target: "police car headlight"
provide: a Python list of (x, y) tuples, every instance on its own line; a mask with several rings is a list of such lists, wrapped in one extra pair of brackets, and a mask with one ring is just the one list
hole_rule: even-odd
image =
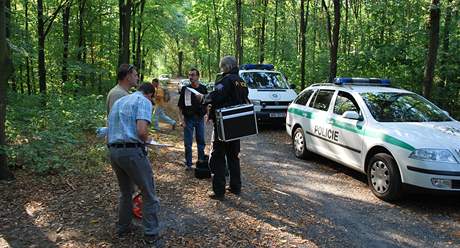
[(255, 105), (261, 105), (261, 101), (259, 100), (251, 100), (252, 104)]
[(431, 161), (449, 163), (458, 163), (457, 159), (456, 159), (450, 151), (446, 149), (429, 149), (423, 148), (425, 149), (418, 149), (412, 152), (409, 156), (409, 158), (420, 160)]

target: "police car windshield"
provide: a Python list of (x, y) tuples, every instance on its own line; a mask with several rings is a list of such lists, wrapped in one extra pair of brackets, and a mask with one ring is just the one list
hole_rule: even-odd
[(246, 72), (241, 74), (242, 78), (247, 84), (249, 88), (258, 89), (287, 89), (289, 88), (287, 83), (285, 79), (282, 75), (282, 74), (274, 72)]
[(416, 94), (410, 93), (386, 92), (374, 92), (370, 93), (362, 93), (360, 94), (363, 98), (373, 117), (380, 122), (429, 122), (452, 121), (443, 111), (433, 104)]

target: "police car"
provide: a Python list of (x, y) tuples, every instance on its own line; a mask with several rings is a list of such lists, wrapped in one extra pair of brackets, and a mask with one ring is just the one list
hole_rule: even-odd
[(294, 90), (294, 85), (289, 85), (284, 75), (279, 72), (274, 70), (274, 66), (271, 64), (245, 64), (240, 67), (239, 73), (240, 77), (244, 80), (248, 87), (249, 93), (248, 97), (254, 105), (254, 109), (256, 113), (257, 120), (260, 121), (284, 122), (286, 116), (288, 105), (298, 96)]
[(396, 200), (403, 195), (403, 184), (429, 189), (460, 192), (460, 123), (452, 118), (447, 113), (424, 98), (410, 91), (389, 87), (389, 80), (356, 78), (336, 78), (334, 84), (315, 84), (302, 91), (289, 107), (286, 122), (286, 131), (292, 138), (295, 155), (300, 158), (307, 158), (311, 151), (366, 174), (372, 192), (378, 197), (387, 201)]

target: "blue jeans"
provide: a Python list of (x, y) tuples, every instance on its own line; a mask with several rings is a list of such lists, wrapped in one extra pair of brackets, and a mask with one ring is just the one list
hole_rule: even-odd
[(184, 117), (185, 124), (184, 129), (184, 142), (186, 162), (186, 166), (191, 167), (193, 163), (192, 162), (192, 153), (193, 135), (195, 130), (195, 134), (198, 152), (198, 160), (205, 160), (205, 155), (204, 151), (205, 147), (205, 134), (204, 117), (191, 116), (193, 117)]
[(167, 115), (166, 114), (164, 108), (159, 106), (156, 106), (154, 113), (154, 129), (159, 129), (159, 121), (160, 119), (168, 124), (172, 125), (172, 126), (176, 124), (176, 121), (171, 118)]

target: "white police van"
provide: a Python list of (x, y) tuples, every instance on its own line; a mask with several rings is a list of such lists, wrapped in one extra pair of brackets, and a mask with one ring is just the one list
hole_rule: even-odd
[(284, 75), (279, 72), (274, 70), (274, 66), (271, 64), (245, 64), (240, 67), (239, 73), (240, 77), (244, 80), (248, 87), (249, 91), (249, 95), (248, 97), (254, 105), (254, 108), (258, 121), (276, 121), (281, 122), (285, 121), (288, 105), (298, 96), (294, 90), (294, 85), (289, 85)]
[(297, 157), (306, 158), (310, 151), (319, 154), (366, 174), (372, 192), (379, 198), (389, 201), (398, 199), (402, 196), (404, 184), (430, 189), (460, 192), (460, 123), (452, 118), (445, 112), (424, 98), (410, 91), (389, 87), (389, 80), (354, 78), (336, 78), (334, 84), (316, 84), (304, 89), (289, 107), (286, 122), (286, 131), (292, 138), (294, 152)]

